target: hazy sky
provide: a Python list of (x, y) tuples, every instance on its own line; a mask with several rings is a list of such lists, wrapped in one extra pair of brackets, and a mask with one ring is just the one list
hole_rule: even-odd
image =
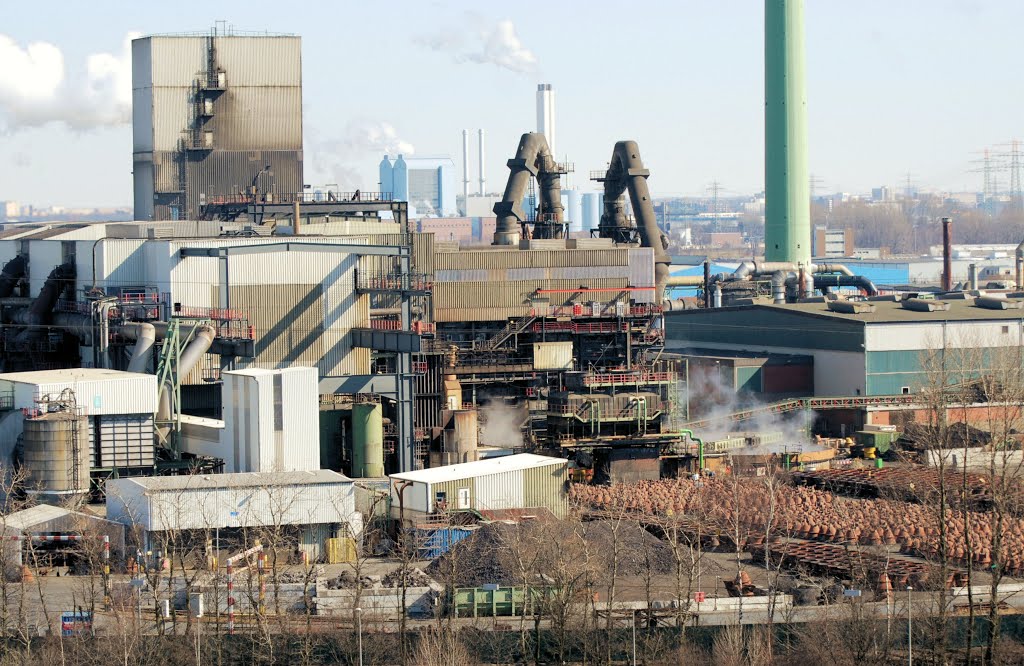
[[(130, 63), (123, 48), (128, 35), (205, 30), (222, 18), (241, 30), (268, 30), (302, 35), (306, 182), (349, 182), (368, 190), (376, 188), (376, 167), (385, 149), (453, 155), (461, 181), (461, 129), (486, 129), (488, 190), (501, 190), (520, 133), (534, 129), (536, 83), (550, 82), (557, 92), (557, 152), (576, 163), (574, 183), (588, 190), (587, 172), (604, 167), (616, 139), (635, 138), (650, 169), (653, 196), (703, 193), (714, 179), (729, 193), (749, 193), (763, 188), (763, 3), (757, 0), (649, 0), (643, 3), (591, 1), (445, 2), (213, 2), (9, 1), (0, 2), (0, 198), (45, 205), (119, 205), (131, 203)], [(981, 175), (968, 172), (981, 149), (1024, 136), (1018, 29), (1024, 21), (1024, 3), (1014, 0), (806, 0), (810, 165), (822, 191), (862, 191), (881, 184), (902, 185), (908, 171), (922, 188), (981, 189)]]

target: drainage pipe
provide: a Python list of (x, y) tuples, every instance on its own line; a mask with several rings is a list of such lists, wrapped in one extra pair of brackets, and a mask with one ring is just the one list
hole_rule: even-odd
[(942, 286), (943, 292), (948, 292), (952, 290), (952, 265), (951, 232), (951, 218), (945, 217), (942, 220), (943, 246), (943, 265)]

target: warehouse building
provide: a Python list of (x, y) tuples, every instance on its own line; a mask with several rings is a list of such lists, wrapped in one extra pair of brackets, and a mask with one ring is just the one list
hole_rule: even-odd
[(390, 475), (392, 516), (405, 524), (417, 524), (432, 515), (461, 511), (474, 512), (489, 518), (548, 513), (561, 517), (567, 513), (568, 460), (531, 454), (518, 454), (509, 456)]
[(128, 478), (107, 481), (107, 518), (137, 530), (145, 548), (155, 542), (154, 535), (163, 532), (218, 532), (222, 539), (248, 541), (270, 531), (279, 537), (292, 537), (299, 548), (315, 559), (323, 552), (325, 540), (339, 536), (356, 536), (362, 531), (362, 520), (355, 508), (354, 484), (350, 479), (333, 471), (318, 470), (299, 472), (255, 473)]
[(4, 545), (4, 561), (7, 566), (20, 566), (24, 564), (43, 566), (51, 564), (65, 566), (87, 554), (97, 560), (101, 559), (104, 537), (109, 541), (110, 557), (116, 561), (123, 555), (125, 546), (125, 529), (123, 525), (92, 514), (74, 511), (62, 507), (39, 504), (9, 514), (0, 518), (0, 531), (3, 535)]
[[(666, 316), (666, 348), (683, 353), (689, 348), (698, 347), (722, 353), (782, 354), (813, 358), (813, 395), (817, 397), (857, 397), (912, 396), (930, 383), (928, 358), (941, 349), (951, 356), (977, 350), (1024, 346), (1024, 309), (1014, 300), (960, 298), (947, 300), (911, 299), (832, 304), (820, 302), (778, 305), (753, 305), (674, 312)], [(867, 407), (872, 422), (889, 423), (888, 407)], [(985, 353), (978, 353), (979, 364), (987, 362)]]

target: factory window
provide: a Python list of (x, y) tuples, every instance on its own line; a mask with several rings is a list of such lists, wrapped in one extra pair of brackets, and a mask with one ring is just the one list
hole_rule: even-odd
[(910, 394), (910, 387), (904, 386), (900, 388), (903, 395), (907, 395)]
[(1009, 332), (1009, 326), (1003, 325), (1005, 326), (1001, 326), (1001, 330), (1002, 334), (1008, 334)]

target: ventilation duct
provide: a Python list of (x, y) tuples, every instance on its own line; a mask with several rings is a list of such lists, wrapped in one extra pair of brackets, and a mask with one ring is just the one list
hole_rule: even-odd
[(865, 314), (875, 312), (875, 305), (866, 302), (844, 301), (830, 301), (827, 306), (830, 311), (845, 314)]
[(1024, 301), (1016, 300), (1010, 300), (1005, 298), (987, 297), (979, 297), (974, 299), (974, 304), (978, 307), (993, 310), (1001, 310), (1020, 309), (1024, 308)]
[(913, 298), (902, 301), (902, 305), (904, 309), (920, 312), (927, 312), (948, 311), (950, 308), (950, 304), (942, 301), (916, 298)]

